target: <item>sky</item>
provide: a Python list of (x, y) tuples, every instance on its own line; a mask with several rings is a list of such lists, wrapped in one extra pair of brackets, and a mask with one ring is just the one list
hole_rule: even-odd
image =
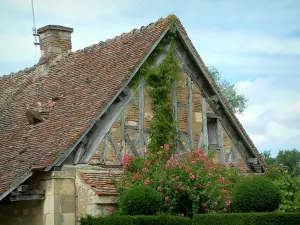
[[(178, 0), (109, 0), (34, 0), (35, 18), (37, 28), (50, 24), (62, 25), (74, 28), (72, 36), (73, 50), (80, 49), (107, 39), (155, 21), (170, 14), (176, 14), (184, 25), (190, 38), (207, 66), (213, 66), (219, 69), (223, 78), (235, 84), (239, 90), (248, 98), (248, 107), (244, 113), (238, 117), (260, 152), (270, 149), (274, 156), (281, 149), (300, 149), (300, 5), (300, 1), (294, 0)], [(32, 12), (30, 0), (1, 0), (0, 5), (0, 76), (32, 66), (37, 62), (40, 56), (39, 48), (35, 48), (33, 44), (32, 27), (33, 27)]]

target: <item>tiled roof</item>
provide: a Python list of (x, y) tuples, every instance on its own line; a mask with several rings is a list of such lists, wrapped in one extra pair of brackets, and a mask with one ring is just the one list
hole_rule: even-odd
[[(71, 146), (87, 128), (99, 112), (105, 107), (108, 102), (124, 84), (137, 66), (159, 38), (167, 27), (172, 17), (169, 16), (149, 25), (122, 35), (94, 45), (62, 57), (59, 61), (53, 63), (49, 70), (44, 71), (42, 65), (37, 65), (31, 68), (0, 78), (0, 138), (1, 142), (0, 149), (0, 194), (4, 192), (30, 170), (35, 169), (42, 169), (49, 165)], [(58, 99), (55, 103), (44, 122), (33, 126), (28, 124), (26, 116), (26, 107), (40, 102), (44, 106), (53, 98)], [(217, 86), (213, 81), (203, 62), (193, 46), (179, 20), (178, 24), (201, 64), (204, 72), (218, 90)], [(259, 155), (258, 151), (232, 111), (228, 103), (224, 100), (228, 109), (254, 151)]]
[(79, 172), (80, 176), (84, 181), (85, 183), (89, 184), (96, 194), (101, 196), (105, 195), (110, 196), (115, 196), (119, 195), (115, 188), (115, 183), (119, 181), (120, 181), (123, 171), (122, 169), (101, 169), (99, 170), (82, 170)]
[[(67, 149), (71, 146), (86, 129), (100, 111), (124, 84), (142, 59), (147, 54), (169, 24), (169, 18), (161, 19), (157, 22), (106, 41), (67, 55), (54, 64), (46, 73), (37, 66), (0, 78), (0, 156), (0, 193), (4, 192), (12, 185), (32, 169), (44, 168), (56, 159)], [(26, 116), (26, 106), (40, 102), (43, 106), (53, 98), (60, 97), (47, 119), (43, 122), (33, 126), (28, 124)]]

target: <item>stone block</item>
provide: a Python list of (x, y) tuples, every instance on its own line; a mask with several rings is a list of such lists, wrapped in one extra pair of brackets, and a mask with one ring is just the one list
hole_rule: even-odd
[(75, 214), (73, 213), (62, 213), (62, 216), (60, 225), (70, 225), (75, 224)]
[(63, 195), (60, 197), (60, 201), (61, 205), (60, 204), (61, 209), (61, 213), (74, 213), (75, 209), (75, 208), (74, 196), (72, 195)]
[(54, 214), (46, 214), (44, 217), (44, 225), (54, 225)]

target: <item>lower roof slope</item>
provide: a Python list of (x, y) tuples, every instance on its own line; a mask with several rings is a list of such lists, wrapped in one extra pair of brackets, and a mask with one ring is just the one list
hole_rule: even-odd
[[(61, 155), (67, 148), (73, 144), (80, 135), (88, 126), (96, 115), (101, 110), (123, 85), (137, 66), (168, 26), (170, 17), (157, 22), (106, 41), (69, 55), (57, 62), (55, 66), (51, 67), (46, 76), (36, 76), (37, 67), (8, 76), (0, 79), (1, 90), (6, 89), (6, 98), (0, 98), (0, 185), (0, 195), (29, 171), (33, 169), (44, 168)], [(26, 115), (26, 105), (31, 105), (40, 102), (43, 106), (53, 98), (59, 98), (49, 117), (43, 122), (33, 126), (28, 125)], [(22, 75), (27, 83), (22, 83)]]

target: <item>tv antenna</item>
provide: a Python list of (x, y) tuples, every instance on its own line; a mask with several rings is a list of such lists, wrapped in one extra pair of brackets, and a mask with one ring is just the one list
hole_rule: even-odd
[(31, 0), (32, 11), (33, 21), (33, 28), (32, 28), (34, 39), (35, 37), (35, 42), (34, 44), (37, 48), (37, 45), (41, 45), (40, 44), (37, 40), (37, 36), (38, 38), (39, 34), (37, 34), (37, 31), (35, 22), (35, 18), (34, 9), (33, 0)]

